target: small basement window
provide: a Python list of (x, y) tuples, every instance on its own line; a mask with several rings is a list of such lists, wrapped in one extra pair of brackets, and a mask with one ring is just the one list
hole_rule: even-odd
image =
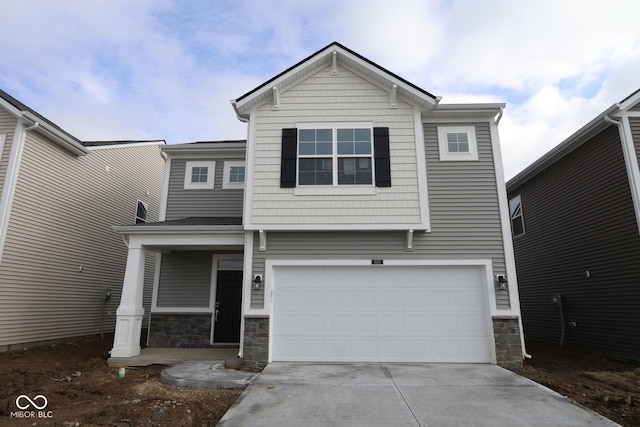
[(144, 202), (139, 200), (137, 202), (135, 221), (135, 224), (143, 223), (147, 223), (148, 204)]
[(438, 126), (438, 141), (440, 157), (440, 161), (467, 161), (478, 160), (478, 155), (475, 128), (474, 126)]
[(522, 210), (521, 199), (520, 194), (515, 197), (509, 200), (510, 218), (513, 238), (520, 235), (524, 234), (524, 226)]
[(214, 189), (215, 161), (187, 161), (185, 168), (184, 189)]
[(245, 175), (246, 169), (244, 161), (224, 161), (223, 180), (223, 189), (243, 189), (244, 187)]

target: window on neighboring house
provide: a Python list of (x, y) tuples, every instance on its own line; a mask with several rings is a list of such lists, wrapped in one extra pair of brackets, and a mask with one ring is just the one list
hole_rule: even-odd
[(214, 189), (215, 161), (187, 161), (185, 168), (184, 189)]
[(478, 160), (478, 156), (475, 130), (475, 126), (438, 126), (438, 140), (440, 156), (440, 161), (457, 161)]
[(245, 173), (245, 163), (242, 161), (225, 161), (224, 165), (223, 178), (223, 189), (244, 189)]
[(509, 200), (510, 218), (511, 222), (512, 234), (515, 237), (524, 234), (524, 226), (522, 210), (521, 199), (520, 194)]
[(145, 202), (138, 200), (137, 203), (135, 221), (136, 224), (142, 223), (146, 223), (147, 222), (147, 218), (148, 206)]
[(334, 187), (339, 186), (370, 186), (387, 187), (391, 185), (390, 176), (388, 137), (388, 128), (374, 128), (369, 124), (360, 125), (356, 124), (340, 126), (322, 125), (311, 125), (307, 124), (295, 129), (283, 129), (281, 187), (312, 186)]

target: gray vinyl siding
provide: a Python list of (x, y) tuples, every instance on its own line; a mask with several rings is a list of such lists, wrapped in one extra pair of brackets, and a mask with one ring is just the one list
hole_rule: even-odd
[(0, 149), (0, 195), (1, 197), (4, 185), (12, 143), (17, 122), (17, 118), (0, 107), (0, 135), (5, 135), (4, 149)]
[[(217, 152), (215, 158), (205, 159), (201, 158), (191, 159), (172, 159), (169, 180), (166, 215), (166, 220), (171, 220), (189, 217), (242, 217), (243, 201), (243, 189), (222, 189), (224, 161), (244, 161), (244, 153), (233, 152), (226, 154)], [(214, 189), (184, 189), (185, 170), (187, 161), (216, 161), (215, 169)]]
[[(405, 233), (401, 231), (325, 232), (267, 232), (267, 252), (258, 252), (258, 234), (254, 239), (253, 274), (264, 273), (266, 259), (401, 259), (405, 260), (422, 259), (492, 259), (495, 274), (505, 274), (505, 264), (494, 166), (488, 124), (476, 124), (479, 160), (468, 162), (439, 162), (436, 125), (426, 125), (425, 137), (432, 231), (427, 233), (419, 231), (414, 232), (414, 250), (410, 252), (405, 251)], [(251, 307), (262, 307), (264, 296), (262, 289), (252, 291)], [(509, 308), (508, 291), (498, 291), (497, 308)]]
[[(164, 165), (158, 144), (97, 150), (79, 158), (39, 135), (29, 132), (26, 138), (0, 269), (0, 349), (16, 344), (36, 342), (98, 333), (102, 297), (105, 287), (113, 291), (105, 311), (105, 332), (114, 331), (116, 309), (119, 304), (128, 250), (121, 236), (112, 230), (113, 225), (134, 224), (137, 199), (148, 203), (148, 219), (156, 222), (158, 218)], [(145, 310), (150, 310), (155, 254), (148, 254), (146, 258), (144, 297)]]
[(210, 303), (212, 265), (213, 253), (209, 251), (175, 251), (170, 254), (163, 254), (161, 263), (157, 302), (157, 307), (200, 307), (209, 309)]
[[(615, 126), (610, 126), (575, 150), (511, 192), (510, 197), (520, 193), (526, 233), (514, 239), (524, 333), (530, 339), (559, 343), (561, 331), (559, 309), (550, 302), (554, 294), (562, 294), (566, 330), (565, 345), (579, 347), (605, 353), (640, 358), (640, 342), (637, 338), (640, 327), (640, 311), (637, 306), (640, 295), (640, 242), (618, 130)], [(576, 322), (576, 327), (568, 327), (569, 322)]]

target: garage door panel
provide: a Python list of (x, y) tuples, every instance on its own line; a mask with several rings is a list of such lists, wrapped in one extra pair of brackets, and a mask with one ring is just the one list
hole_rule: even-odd
[(272, 361), (321, 361), (344, 362), (358, 361), (429, 362), (489, 362), (491, 358), (483, 267), (431, 267), (307, 267), (275, 267), (274, 274)]

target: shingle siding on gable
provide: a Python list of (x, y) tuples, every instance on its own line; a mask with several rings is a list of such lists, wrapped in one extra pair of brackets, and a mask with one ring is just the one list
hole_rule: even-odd
[[(279, 109), (275, 111), (269, 103), (259, 108), (256, 115), (255, 156), (251, 220), (252, 224), (267, 224), (274, 225), (331, 223), (335, 224), (400, 223), (415, 224), (421, 222), (416, 159), (414, 111), (411, 106), (399, 100), (397, 109), (389, 109), (389, 94), (345, 69), (340, 69), (337, 76), (330, 76), (330, 68), (325, 68), (294, 87), (281, 93)], [(390, 127), (391, 173), (392, 188), (376, 188), (377, 194), (369, 196), (294, 196), (292, 189), (280, 188), (281, 137), (283, 128), (294, 128), (297, 122), (373, 122), (374, 126), (386, 126)]]
[[(551, 296), (561, 293), (564, 309), (564, 317), (567, 324), (565, 345), (585, 348), (604, 353), (640, 357), (640, 342), (636, 339), (640, 325), (637, 302), (640, 297), (640, 242), (618, 130), (614, 125), (609, 127), (526, 183), (512, 190), (510, 195), (521, 194), (526, 234), (514, 239), (522, 313), (525, 335), (530, 339), (559, 343), (561, 331), (558, 307), (551, 303)], [(568, 328), (568, 322), (576, 322), (576, 328)]]
[(239, 152), (221, 153), (217, 153), (207, 160), (212, 160), (216, 161), (214, 189), (190, 190), (184, 190), (185, 169), (187, 161), (201, 161), (206, 159), (196, 158), (187, 160), (183, 159), (172, 159), (170, 172), (166, 214), (166, 221), (188, 217), (242, 217), (243, 203), (243, 190), (222, 189), (224, 161), (244, 161), (244, 153)]
[[(37, 134), (28, 132), (26, 138), (0, 270), (0, 349), (12, 344), (33, 342), (98, 333), (101, 303), (104, 289), (109, 287), (113, 292), (105, 311), (114, 313), (119, 303), (128, 249), (121, 236), (111, 230), (113, 225), (133, 224), (137, 199), (148, 203), (148, 219), (155, 222), (158, 218), (164, 164), (158, 145), (97, 150), (83, 157), (76, 157)], [(146, 257), (144, 304), (146, 311), (150, 308), (155, 255), (150, 253)], [(105, 317), (105, 332), (114, 331), (115, 315)]]
[(0, 107), (0, 135), (5, 135), (4, 149), (0, 151), (0, 196), (1, 196), (4, 185), (8, 164), (10, 154), (15, 130), (17, 122), (16, 118)]

